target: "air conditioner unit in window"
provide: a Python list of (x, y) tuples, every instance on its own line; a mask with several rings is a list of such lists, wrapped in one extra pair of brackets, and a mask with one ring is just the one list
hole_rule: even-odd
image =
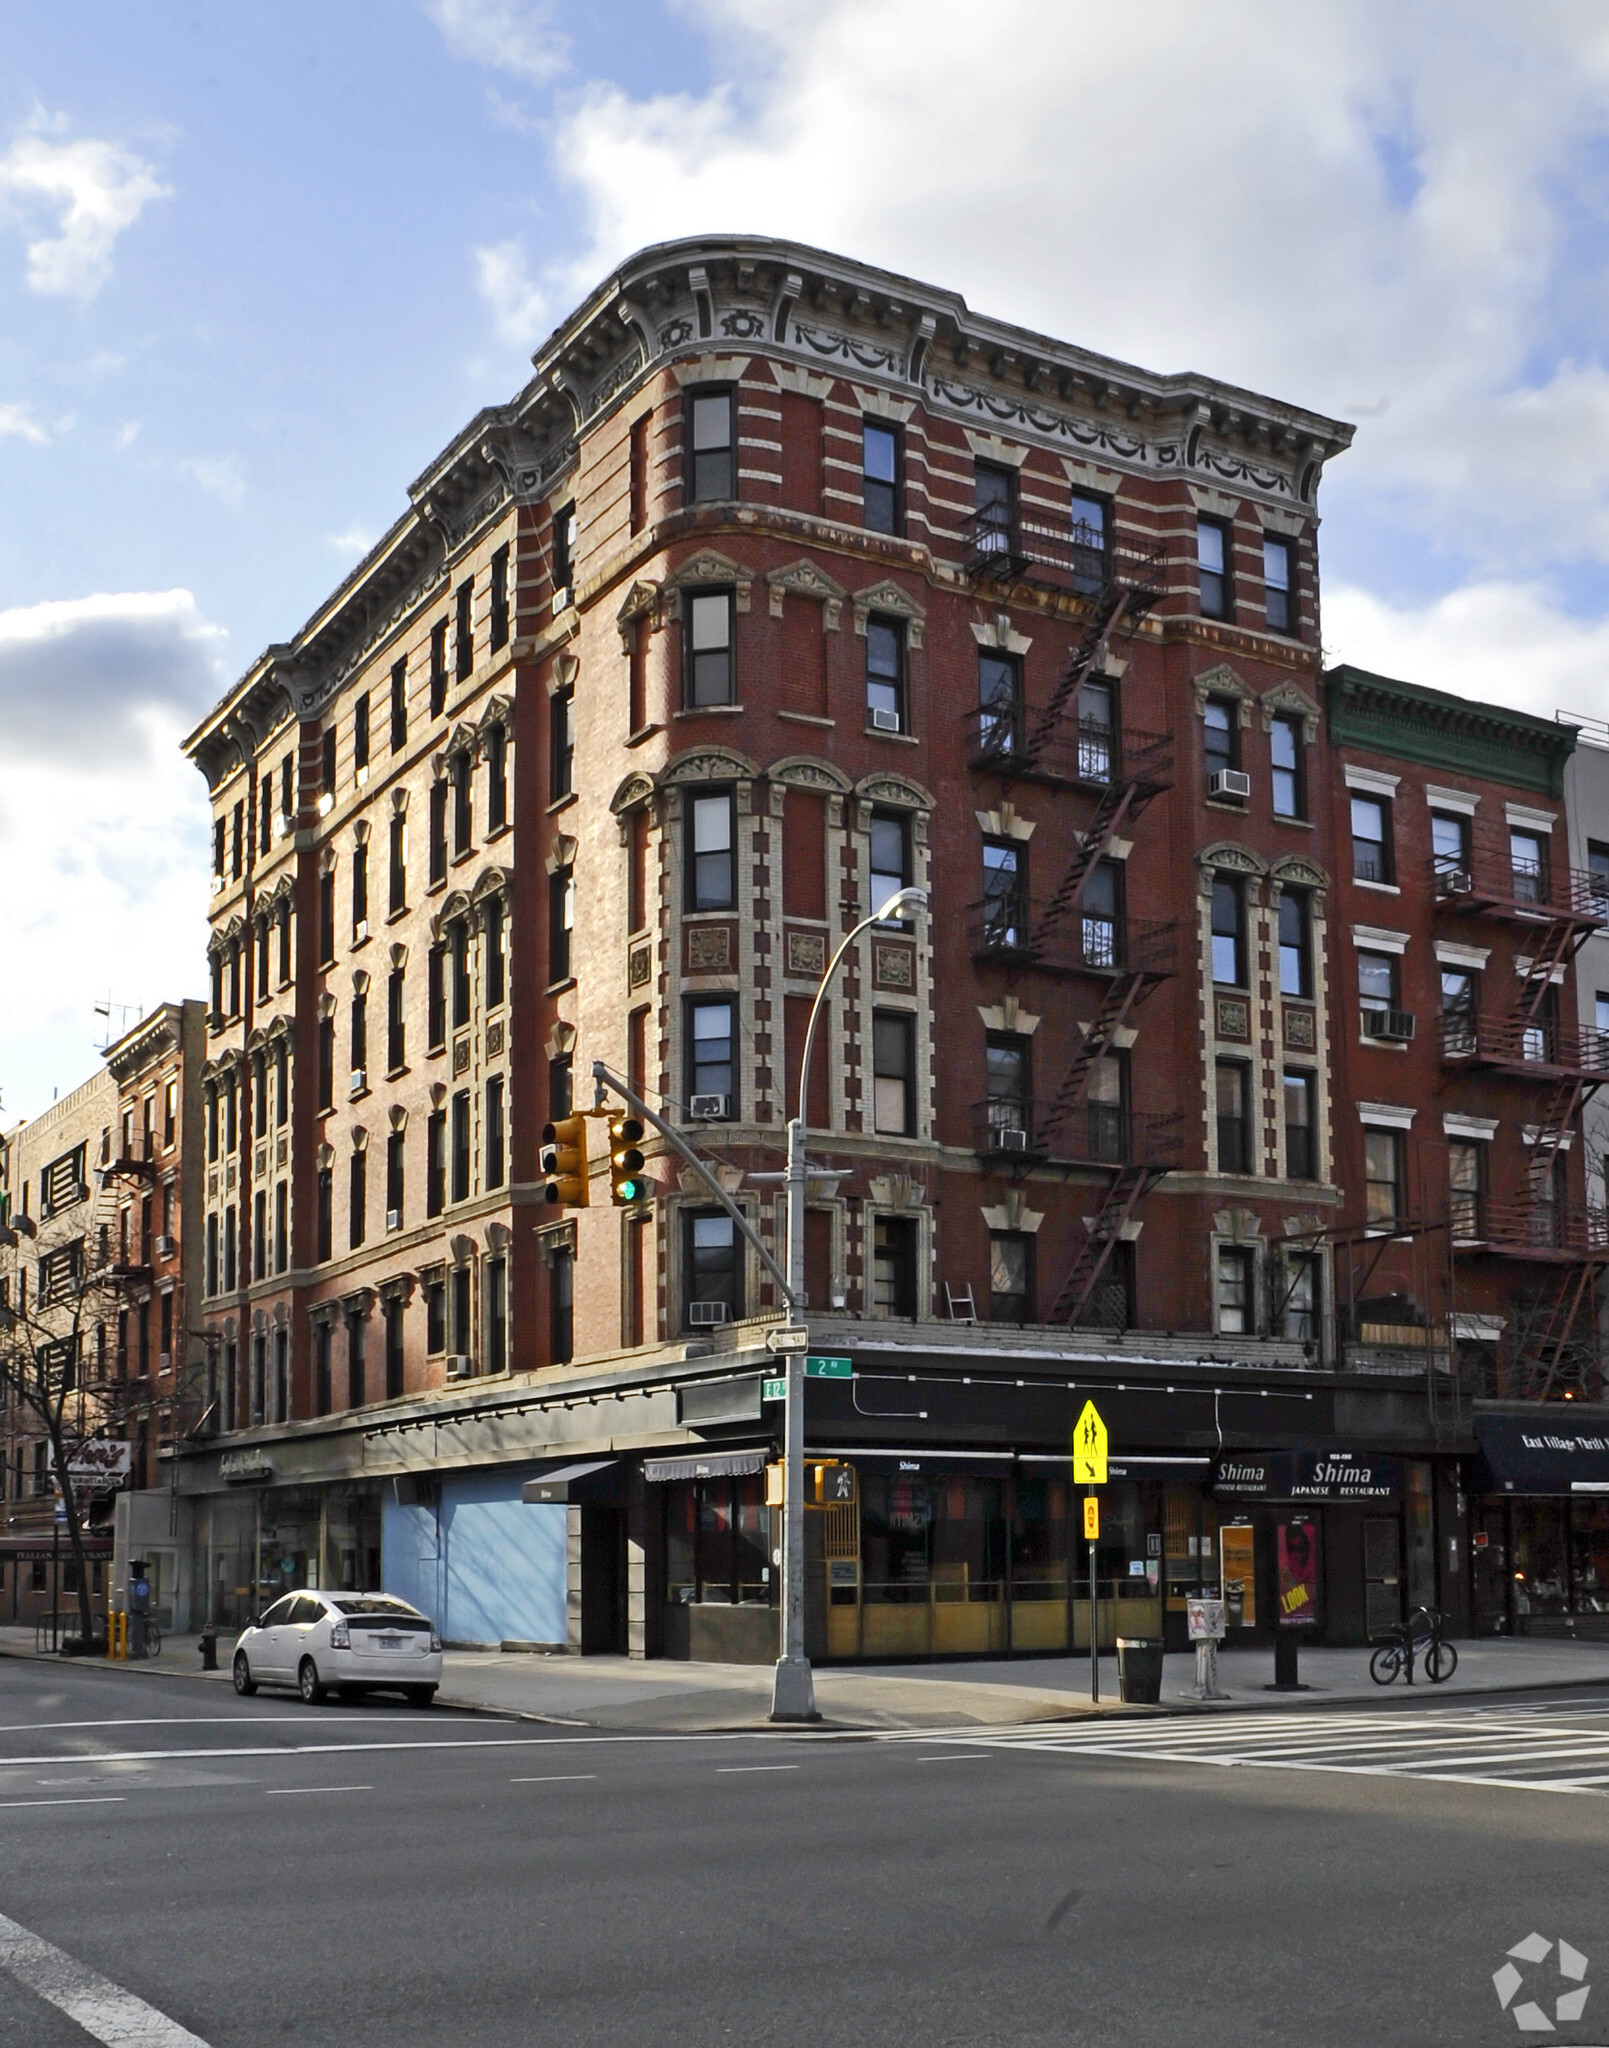
[(998, 1149), (1012, 1151), (1026, 1151), (1028, 1147), (1028, 1133), (1024, 1128), (997, 1128), (995, 1135)]
[(175, 1240), (170, 1236), (158, 1236), (155, 1241), (154, 1249), (157, 1257), (166, 1259), (175, 1256)]
[(386, 1212), (386, 1230), (391, 1231), (400, 1229), (402, 1223), (401, 1210), (393, 1209)]
[(694, 1118), (718, 1120), (729, 1117), (730, 1097), (724, 1094), (708, 1093), (696, 1093), (690, 1098), (689, 1113)]
[(172, 1358), (170, 1352), (163, 1351), (159, 1355), (159, 1373), (166, 1373), (171, 1370)]
[(556, 616), (568, 608), (572, 600), (572, 593), (569, 587), (557, 589), (554, 593), (552, 603), (552, 613)]
[(1362, 1030), (1365, 1037), (1396, 1042), (1410, 1042), (1415, 1036), (1415, 1014), (1386, 1008), (1365, 1008), (1362, 1012)]
[(728, 1305), (723, 1302), (709, 1302), (695, 1301), (688, 1304), (689, 1323), (693, 1327), (705, 1327), (724, 1324), (728, 1319)]
[(1231, 769), (1221, 769), (1209, 775), (1207, 785), (1207, 793), (1210, 798), (1229, 801), (1244, 802), (1249, 799), (1251, 788), (1250, 776), (1247, 772)]
[(473, 1375), (473, 1359), (468, 1355), (460, 1354), (447, 1354), (445, 1361), (445, 1371), (447, 1379), (459, 1379)]
[(870, 714), (872, 728), (879, 731), (898, 732), (902, 730), (901, 721), (898, 712), (881, 707), (872, 707)]
[(351, 1085), (350, 1092), (354, 1096), (367, 1091), (366, 1070), (359, 1069), (353, 1071), (351, 1078)]
[(354, 925), (353, 934), (353, 943), (359, 943), (367, 940), (370, 934), (370, 928), (367, 920), (360, 920)]
[(1438, 893), (1445, 896), (1470, 894), (1474, 891), (1471, 871), (1459, 868), (1437, 870), (1436, 885)]

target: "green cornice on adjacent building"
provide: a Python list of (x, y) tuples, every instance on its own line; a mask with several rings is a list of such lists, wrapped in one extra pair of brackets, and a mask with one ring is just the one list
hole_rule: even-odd
[(1325, 672), (1328, 730), (1332, 743), (1349, 745), (1560, 798), (1564, 766), (1575, 745), (1578, 728), (1379, 676), (1345, 664)]

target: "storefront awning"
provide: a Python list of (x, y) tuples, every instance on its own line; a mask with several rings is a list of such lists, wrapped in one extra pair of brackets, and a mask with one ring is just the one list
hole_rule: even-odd
[(1466, 1489), (1473, 1494), (1501, 1493), (1535, 1495), (1609, 1494), (1609, 1433), (1597, 1419), (1557, 1413), (1559, 1404), (1550, 1404), (1538, 1417), (1476, 1414), (1472, 1421), (1479, 1451), (1467, 1464)]
[(646, 1461), (643, 1468), (645, 1480), (651, 1483), (665, 1483), (715, 1477), (745, 1476), (762, 1472), (767, 1461), (767, 1454), (763, 1449), (726, 1453), (714, 1453), (676, 1458)]
[(1224, 1452), (1217, 1458), (1213, 1472), (1213, 1492), (1219, 1498), (1238, 1501), (1252, 1500), (1358, 1502), (1395, 1500), (1404, 1490), (1404, 1467), (1401, 1458), (1347, 1450), (1332, 1452), (1281, 1451), (1267, 1452)]
[(570, 1463), (522, 1484), (521, 1499), (525, 1504), (593, 1504), (617, 1499), (619, 1491), (619, 1460), (614, 1457)]

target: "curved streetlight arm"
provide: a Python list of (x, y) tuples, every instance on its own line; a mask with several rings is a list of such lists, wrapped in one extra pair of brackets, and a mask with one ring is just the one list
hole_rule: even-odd
[(908, 887), (900, 891), (869, 916), (861, 920), (840, 942), (825, 970), (813, 1001), (807, 1025), (799, 1073), (797, 1122), (803, 1127), (807, 1124), (808, 1078), (814, 1039), (822, 1005), (831, 984), (848, 950), (861, 935), (873, 926), (889, 922), (902, 906), (924, 910), (928, 899), (925, 891)]

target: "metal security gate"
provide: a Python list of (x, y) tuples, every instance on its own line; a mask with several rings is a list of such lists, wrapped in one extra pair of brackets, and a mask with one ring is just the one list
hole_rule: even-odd
[(1403, 1618), (1402, 1589), (1402, 1543), (1401, 1526), (1398, 1519), (1372, 1516), (1364, 1520), (1365, 1562), (1366, 1630), (1371, 1639), (1396, 1626)]

